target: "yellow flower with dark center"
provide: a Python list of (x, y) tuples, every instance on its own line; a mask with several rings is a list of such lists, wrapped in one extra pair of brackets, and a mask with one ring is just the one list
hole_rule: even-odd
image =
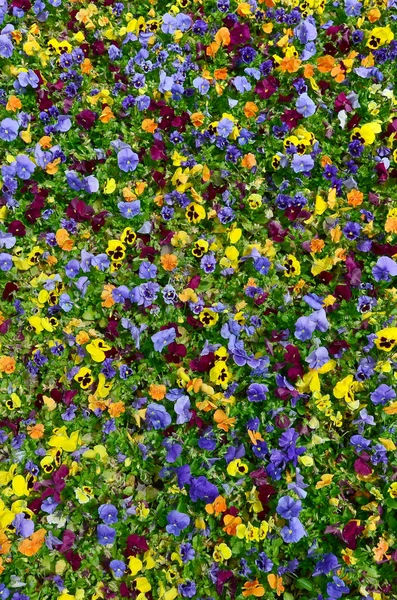
[(90, 369), (86, 367), (82, 367), (74, 377), (74, 380), (77, 381), (82, 389), (86, 389), (91, 386), (94, 380), (94, 379), (91, 375), (91, 371)]
[(248, 466), (243, 462), (239, 459), (235, 459), (228, 464), (227, 469), (227, 473), (232, 476), (238, 476), (243, 475), (248, 472)]
[(186, 217), (188, 221), (195, 224), (200, 222), (201, 220), (205, 219), (206, 215), (205, 209), (200, 205), (194, 202), (192, 202), (187, 206), (186, 211)]
[(124, 259), (126, 251), (126, 246), (121, 241), (117, 240), (109, 240), (108, 245), (106, 250), (106, 254), (110, 257), (112, 261), (120, 261)]
[(392, 483), (388, 490), (390, 497), (394, 499), (397, 499), (397, 482), (393, 482), (395, 483)]
[(397, 343), (397, 327), (392, 327), (390, 328), (386, 328), (381, 330), (376, 333), (377, 337), (375, 340), (375, 344), (379, 350), (381, 350), (389, 352), (394, 348)]
[(285, 268), (284, 274), (286, 277), (290, 277), (299, 275), (301, 272), (300, 264), (298, 260), (291, 254), (288, 254), (283, 264)]
[(249, 195), (247, 199), (247, 200), (251, 209), (255, 210), (261, 206), (262, 206), (262, 197), (260, 194), (254, 193)]
[(218, 361), (210, 371), (210, 378), (211, 382), (221, 385), (225, 389), (231, 377), (231, 374), (227, 367), (223, 361)]
[(201, 322), (206, 327), (210, 327), (214, 326), (217, 322), (219, 318), (219, 314), (215, 312), (210, 309), (205, 309), (200, 313), (199, 318)]
[(208, 242), (205, 240), (201, 239), (196, 241), (194, 246), (192, 250), (192, 254), (197, 258), (201, 258), (208, 250), (209, 246)]
[(133, 245), (135, 242), (137, 237), (135, 232), (129, 227), (126, 227), (122, 233), (120, 237), (121, 242), (125, 243), (129, 245)]

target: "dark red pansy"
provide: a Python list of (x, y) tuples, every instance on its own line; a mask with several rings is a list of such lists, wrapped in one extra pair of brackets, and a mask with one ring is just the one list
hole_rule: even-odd
[(372, 469), (368, 464), (368, 463), (361, 458), (358, 458), (354, 463), (354, 469), (357, 474), (364, 476), (370, 475), (372, 473)]
[(8, 226), (8, 232), (17, 237), (24, 237), (26, 234), (26, 228), (24, 224), (19, 220), (13, 220)]
[(351, 521), (342, 529), (342, 538), (345, 543), (350, 550), (355, 550), (357, 546), (357, 540), (366, 527), (358, 525), (357, 521)]
[(74, 198), (70, 203), (66, 211), (66, 215), (70, 218), (72, 218), (78, 222), (82, 222), (90, 220), (94, 214), (94, 208), (88, 205), (82, 200), (78, 198)]
[(86, 130), (90, 130), (94, 125), (98, 117), (98, 114), (88, 109), (84, 109), (84, 110), (77, 114), (76, 117), (76, 121), (78, 125), (82, 127)]

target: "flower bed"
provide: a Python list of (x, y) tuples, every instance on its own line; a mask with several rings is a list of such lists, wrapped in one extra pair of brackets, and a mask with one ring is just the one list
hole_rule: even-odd
[(395, 0), (331, 1), (220, 0), (128, 1), (0, 0), (0, 138), (1, 160), (0, 231), (0, 598), (13, 600), (127, 598), (141, 600), (274, 598), (308, 600), (340, 599), (383, 600), (397, 597), (397, 489), (396, 430), (397, 260), (397, 103), (396, 99), (397, 7)]

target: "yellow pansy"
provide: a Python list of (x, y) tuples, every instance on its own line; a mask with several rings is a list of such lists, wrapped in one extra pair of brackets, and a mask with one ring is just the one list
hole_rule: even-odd
[(194, 223), (194, 224), (198, 223), (206, 217), (206, 212), (204, 208), (199, 204), (195, 203), (197, 202), (192, 202), (187, 206), (185, 214), (188, 221)]
[(18, 497), (28, 495), (30, 494), (28, 487), (27, 482), (23, 476), (21, 475), (17, 475), (13, 478), (12, 483), (12, 487), (13, 491)]
[(227, 473), (232, 476), (239, 476), (248, 472), (248, 466), (243, 462), (239, 459), (235, 459), (228, 464), (227, 469)]
[(139, 578), (135, 579), (135, 583), (136, 587), (140, 592), (145, 593), (151, 590), (151, 585), (149, 581), (148, 581), (146, 577), (137, 577)]
[(112, 348), (101, 339), (96, 339), (86, 346), (87, 351), (95, 362), (102, 362), (105, 360), (106, 356), (105, 352), (110, 350)]
[(377, 337), (375, 340), (375, 344), (379, 350), (390, 351), (394, 348), (397, 343), (397, 327), (391, 327), (387, 328), (381, 330), (376, 333)]
[(369, 38), (367, 42), (367, 47), (372, 49), (376, 49), (386, 44), (389, 44), (394, 39), (394, 35), (389, 24), (385, 27), (377, 27), (369, 32)]
[(106, 379), (106, 378), (101, 372), (98, 376), (98, 385), (94, 395), (101, 399), (105, 399), (109, 394), (113, 386), (113, 382)]
[(80, 440), (80, 432), (79, 430), (72, 432), (69, 438), (65, 425), (60, 428), (54, 429), (54, 435), (49, 439), (48, 444), (49, 446), (61, 449), (67, 452), (74, 452), (77, 448), (79, 444)]
[(104, 187), (103, 191), (105, 194), (109, 194), (113, 193), (116, 189), (116, 182), (114, 178), (109, 178), (111, 179), (107, 179), (107, 181)]
[(381, 125), (379, 121), (375, 121), (364, 125), (358, 128), (353, 129), (352, 136), (351, 134), (351, 139), (359, 139), (365, 145), (370, 145), (374, 143), (377, 134), (381, 133)]
[(76, 498), (80, 504), (85, 504), (89, 502), (92, 496), (87, 488), (81, 488), (79, 487), (75, 489), (75, 494)]
[(392, 483), (388, 490), (388, 492), (391, 498), (396, 499), (397, 499), (397, 482), (393, 482), (395, 483)]
[(225, 543), (221, 543), (221, 544), (215, 546), (213, 554), (213, 557), (216, 562), (220, 562), (224, 560), (228, 560), (232, 555), (232, 552), (230, 548)]
[(82, 389), (86, 389), (91, 386), (94, 380), (92, 376), (91, 375), (91, 371), (90, 369), (86, 367), (82, 367), (74, 377), (74, 380), (77, 381)]
[(254, 193), (248, 196), (247, 200), (251, 209), (255, 210), (261, 206), (262, 204), (262, 197), (260, 194)]
[(226, 389), (228, 382), (232, 375), (225, 363), (222, 361), (218, 361), (215, 365), (210, 371), (210, 378), (211, 382), (220, 385), (225, 389)]
[(231, 229), (228, 234), (228, 237), (230, 241), (232, 244), (236, 244), (240, 239), (242, 234), (242, 229), (240, 228), (238, 228), (233, 225)]
[(134, 576), (140, 571), (142, 570), (143, 566), (143, 564), (141, 560), (135, 556), (130, 556), (128, 566), (131, 572), (131, 575)]
[(284, 269), (285, 267), (284, 274), (287, 277), (291, 277), (299, 275), (301, 272), (300, 264), (298, 260), (292, 254), (288, 254), (283, 263)]
[(199, 318), (202, 324), (206, 327), (210, 327), (214, 326), (217, 322), (219, 318), (219, 317), (218, 313), (210, 309), (205, 309), (199, 313)]
[(320, 489), (327, 486), (331, 484), (334, 476), (333, 474), (325, 474), (321, 476), (321, 478), (317, 483), (315, 487), (315, 489)]

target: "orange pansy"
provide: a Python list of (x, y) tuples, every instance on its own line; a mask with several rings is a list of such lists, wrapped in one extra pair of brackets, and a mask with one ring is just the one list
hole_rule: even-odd
[(243, 587), (243, 591), (242, 594), (245, 598), (252, 595), (257, 597), (261, 597), (264, 595), (265, 591), (264, 587), (260, 584), (258, 580), (255, 580), (251, 582), (246, 582)]
[(160, 262), (164, 270), (168, 271), (172, 271), (176, 268), (178, 263), (178, 259), (176, 255), (172, 254), (163, 254), (160, 259)]
[(40, 423), (38, 423), (33, 426), (28, 426), (27, 429), (29, 436), (33, 439), (39, 439), (43, 437), (44, 433), (44, 425)]
[(157, 400), (161, 400), (165, 397), (166, 391), (166, 387), (165, 385), (151, 384), (149, 388), (149, 393), (152, 399)]
[(29, 537), (24, 539), (19, 545), (18, 548), (19, 552), (28, 557), (35, 555), (41, 547), (43, 545), (46, 533), (46, 531), (43, 527), (35, 532)]
[(236, 535), (236, 530), (238, 525), (242, 523), (242, 521), (240, 517), (234, 517), (233, 515), (229, 514), (224, 516), (223, 521), (225, 525), (224, 529), (223, 527), (223, 531), (224, 531), (230, 535)]
[(276, 590), (276, 592), (278, 596), (285, 591), (282, 578), (274, 574), (269, 574), (267, 577), (268, 582), (271, 588), (271, 589)]

